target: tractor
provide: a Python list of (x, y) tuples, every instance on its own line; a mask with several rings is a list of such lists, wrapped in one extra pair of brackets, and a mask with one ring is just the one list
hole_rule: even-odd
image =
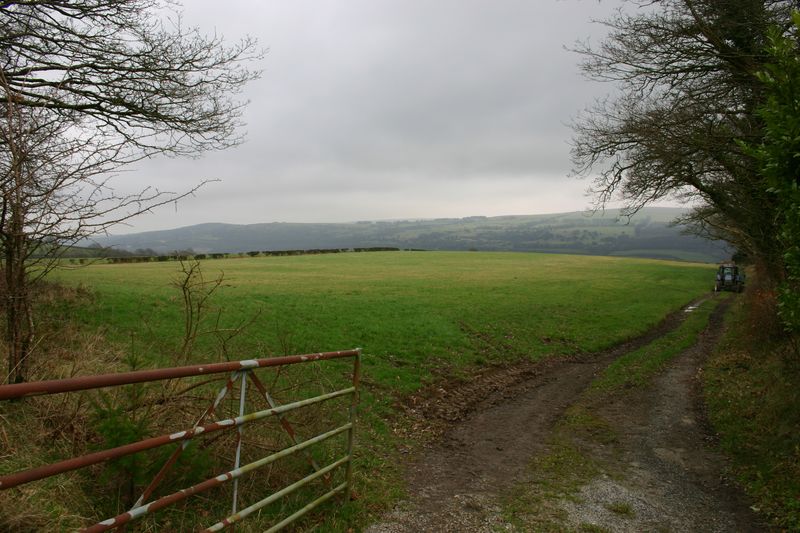
[(745, 275), (742, 269), (735, 265), (731, 264), (723, 264), (719, 266), (716, 276), (716, 280), (714, 288), (715, 292), (726, 291), (743, 292), (745, 280)]

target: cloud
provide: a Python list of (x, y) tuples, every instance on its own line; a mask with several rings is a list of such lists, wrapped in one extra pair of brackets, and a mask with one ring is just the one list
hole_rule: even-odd
[(377, 218), (457, 216), (537, 212), (580, 209), (589, 203), (582, 193), (587, 184), (569, 180), (568, 122), (581, 108), (609, 89), (579, 78), (576, 55), (563, 49), (578, 39), (599, 35), (603, 29), (588, 22), (609, 15), (619, 2), (498, 0), (412, 0), (280, 1), (226, 1), (224, 10), (212, 0), (193, 0), (184, 6), (186, 20), (208, 32), (217, 31), (232, 40), (246, 33), (256, 36), (269, 51), (262, 65), (264, 76), (245, 90), (251, 103), (246, 113), (248, 141), (238, 148), (190, 160), (153, 159), (124, 176), (124, 188), (152, 184), (168, 190), (185, 190), (204, 178), (219, 178), (223, 182), (210, 185), (175, 210), (161, 210), (135, 222), (134, 230), (163, 228), (212, 220), (233, 222), (294, 221), (337, 221)]

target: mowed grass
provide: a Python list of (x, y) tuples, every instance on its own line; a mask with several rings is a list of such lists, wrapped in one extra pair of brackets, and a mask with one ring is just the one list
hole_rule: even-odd
[[(396, 401), (438, 378), (456, 375), (466, 378), (479, 366), (509, 363), (523, 358), (538, 359), (560, 354), (598, 351), (642, 333), (667, 315), (711, 288), (715, 267), (708, 265), (623, 258), (511, 253), (435, 252), (375, 252), (283, 257), (240, 258), (201, 261), (206, 280), (224, 273), (225, 281), (211, 299), (211, 306), (200, 329), (208, 333), (201, 335), (191, 358), (198, 362), (251, 358), (362, 347), (363, 374), (356, 470), (358, 500), (344, 507), (325, 523), (326, 530), (341, 531), (361, 527), (402, 493), (393, 424), (399, 422)], [(133, 351), (151, 367), (173, 366), (183, 333), (182, 296), (173, 283), (179, 278), (180, 264), (173, 262), (130, 264), (99, 264), (53, 273), (53, 279), (68, 285), (85, 285), (94, 295), (92, 305), (71, 309), (72, 318), (90, 329), (98, 329), (123, 352)], [(219, 334), (249, 322), (248, 328), (222, 348)], [(340, 376), (344, 367), (331, 365)]]

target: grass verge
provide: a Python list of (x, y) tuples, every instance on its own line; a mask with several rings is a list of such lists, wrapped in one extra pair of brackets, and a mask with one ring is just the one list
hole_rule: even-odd
[(778, 526), (790, 531), (800, 531), (800, 367), (797, 354), (787, 339), (758, 337), (751, 326), (752, 306), (745, 307), (741, 302), (732, 311), (727, 320), (727, 332), (704, 372), (704, 384), (710, 419), (719, 436), (722, 449), (732, 458), (734, 475), (755, 501), (755, 506), (768, 516)]

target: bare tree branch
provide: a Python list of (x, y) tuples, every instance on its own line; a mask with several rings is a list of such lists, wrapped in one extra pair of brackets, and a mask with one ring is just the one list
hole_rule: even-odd
[(592, 177), (595, 200), (600, 208), (611, 201), (622, 200), (629, 215), (652, 201), (675, 198), (701, 207), (685, 221), (695, 223), (699, 234), (729, 240), (739, 249), (770, 262), (780, 255), (770, 214), (774, 199), (765, 194), (757, 163), (743, 145), (757, 143), (763, 134), (763, 122), (757, 111), (763, 99), (763, 85), (757, 76), (769, 59), (765, 49), (771, 28), (778, 27), (791, 32), (791, 12), (798, 2), (789, 0), (654, 0), (650, 2), (629, 1), (641, 9), (620, 12), (605, 23), (611, 33), (596, 49), (579, 43), (575, 50), (583, 56), (582, 71), (591, 79), (615, 83), (619, 96), (599, 101), (575, 120), (572, 153), (575, 176)]
[(206, 150), (227, 148), (243, 141), (241, 115), (245, 102), (238, 98), (244, 84), (260, 76), (246, 65), (262, 55), (249, 36), (229, 47), (220, 36), (204, 37), (197, 28), (186, 28), (172, 3), (155, 0), (24, 0), (0, 2), (0, 230), (6, 323), (5, 340), (9, 361), (9, 381), (26, 380), (26, 361), (35, 336), (30, 288), (58, 264), (59, 257), (72, 245), (166, 203), (194, 194), (206, 181), (177, 193), (146, 187), (134, 194), (118, 194), (110, 181), (125, 166), (155, 155), (196, 155)]

